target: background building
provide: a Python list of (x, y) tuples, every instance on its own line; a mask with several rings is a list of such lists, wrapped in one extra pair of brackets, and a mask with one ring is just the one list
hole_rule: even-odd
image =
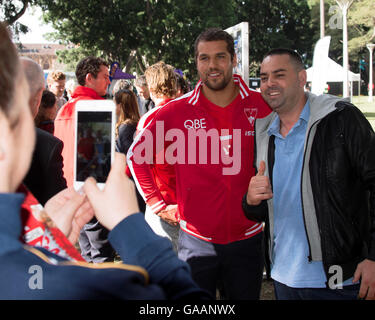
[(59, 70), (64, 71), (65, 65), (58, 62), (56, 51), (63, 50), (67, 49), (67, 45), (55, 44), (17, 44), (19, 55), (30, 58), (39, 64), (42, 68), (42, 69), (46, 71), (51, 70)]

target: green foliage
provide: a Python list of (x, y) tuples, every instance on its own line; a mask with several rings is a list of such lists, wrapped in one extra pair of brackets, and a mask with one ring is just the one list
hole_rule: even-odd
[[(76, 0), (72, 1), (60, 0), (35, 0), (36, 4), (43, 9), (45, 22), (51, 22), (53, 26), (59, 32), (52, 35), (54, 39), (70, 43), (79, 44), (82, 50), (94, 50), (109, 61), (118, 61), (123, 67), (134, 60), (133, 71), (143, 72), (147, 65), (163, 60), (172, 65), (185, 71), (190, 79), (194, 79), (195, 73), (194, 50), (193, 46), (195, 38), (206, 28), (216, 26), (225, 29), (238, 23), (245, 21), (249, 22), (250, 34), (250, 54), (251, 74), (256, 73), (256, 69), (264, 54), (273, 47), (288, 46), (307, 56), (311, 55), (313, 34), (309, 26), (310, 17), (306, 0), (276, 0), (271, 2), (267, 0), (218, 0), (214, 2), (207, 0), (142, 0), (138, 1), (130, 0)], [(68, 53), (60, 54), (61, 59), (67, 59), (72, 63), (75, 53), (68, 57)]]
[(32, 1), (28, 0), (0, 0), (0, 21), (4, 21), (8, 25), (9, 25), (13, 35), (17, 39), (19, 34), (28, 32), (28, 27), (26, 25), (22, 24), (17, 21), (24, 13), (29, 5)]
[(348, 23), (354, 30), (354, 37), (350, 39), (348, 45), (349, 49), (353, 54), (357, 54), (361, 52), (365, 47), (367, 43), (371, 42), (375, 42), (375, 2), (372, 0), (355, 0), (350, 10), (348, 19)]
[[(349, 62), (351, 68), (354, 72), (358, 72), (360, 56), (366, 57), (366, 43), (374, 41), (375, 23), (375, 2), (372, 0), (355, 0), (348, 11), (348, 40)], [(341, 25), (343, 20), (337, 20), (342, 18), (341, 10), (338, 6), (336, 0), (325, 0), (325, 35), (331, 35), (330, 53), (330, 57), (342, 65), (342, 55), (343, 51), (342, 44), (343, 31)], [(320, 27), (320, 17), (319, 4), (320, 0), (308, 0), (311, 11), (311, 21), (314, 32), (314, 43), (319, 39)]]
[[(325, 24), (324, 32), (325, 36), (331, 36), (329, 55), (335, 61), (342, 64), (342, 55), (343, 51), (342, 46), (342, 36), (343, 32), (342, 27), (342, 19), (341, 10), (337, 4), (335, 0), (325, 0), (324, 6), (325, 12), (324, 16)], [(314, 31), (313, 42), (314, 40), (314, 46), (320, 37), (320, 0), (309, 0), (311, 19), (311, 26)], [(348, 37), (350, 31), (348, 27)]]
[(159, 1), (153, 0), (142, 1), (122, 0), (85, 1), (81, 0), (70, 1), (60, 0), (36, 0), (37, 4), (43, 8), (45, 21), (51, 23), (58, 32), (52, 36), (56, 39), (77, 44), (86, 49), (94, 48), (103, 53), (103, 57), (110, 61), (117, 61), (124, 67), (132, 52), (136, 51), (137, 61), (136, 67), (140, 73), (144, 71), (146, 61), (150, 64), (162, 59), (175, 66), (191, 73), (194, 69), (194, 62), (191, 54), (193, 40), (207, 26), (215, 25), (220, 26), (225, 24), (229, 27), (234, 20), (234, 13), (229, 1), (219, 0), (213, 7), (212, 2), (205, 0), (200, 1), (194, 0)]
[(263, 56), (272, 48), (283, 47), (294, 49), (307, 59), (311, 59), (311, 50), (313, 43), (313, 32), (310, 26), (310, 19), (309, 8), (305, 0), (293, 0), (255, 1), (249, 0), (245, 1), (237, 0), (237, 10), (240, 21), (249, 21), (249, 31), (250, 63), (260, 62)]
[(56, 53), (58, 57), (58, 61), (63, 63), (67, 66), (65, 71), (70, 71), (75, 72), (77, 62), (84, 58), (88, 56), (99, 56), (100, 54), (97, 50), (93, 49), (84, 49), (84, 48), (80, 46), (78, 47), (72, 48), (64, 50), (57, 51)]

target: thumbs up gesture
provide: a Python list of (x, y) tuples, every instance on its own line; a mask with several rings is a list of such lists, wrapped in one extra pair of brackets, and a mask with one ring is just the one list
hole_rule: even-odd
[(264, 176), (264, 173), (266, 168), (265, 163), (266, 162), (262, 160), (259, 165), (258, 171), (256, 176)]
[(251, 178), (248, 189), (247, 196), (247, 203), (250, 205), (259, 205), (262, 200), (267, 200), (272, 198), (273, 196), (272, 190), (269, 178), (270, 177), (264, 176), (266, 165), (264, 161), (261, 161), (259, 165), (258, 172), (256, 175)]

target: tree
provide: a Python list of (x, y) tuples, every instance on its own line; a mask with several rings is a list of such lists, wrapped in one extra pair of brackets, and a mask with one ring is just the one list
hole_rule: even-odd
[[(374, 41), (375, 33), (375, 4), (373, 0), (355, 0), (350, 8), (348, 12), (348, 40), (349, 61), (352, 71), (359, 72), (359, 61), (361, 56), (366, 54), (366, 43)], [(326, 35), (331, 35), (330, 55), (334, 60), (341, 64), (342, 64), (342, 17), (340, 8), (337, 5), (335, 0), (325, 0), (325, 21)], [(319, 0), (308, 0), (311, 11), (311, 19), (312, 27), (314, 30), (314, 42), (316, 42), (319, 38), (317, 26), (319, 25)]]
[(309, 8), (306, 1), (300, 0), (286, 0), (264, 1), (238, 0), (237, 3), (240, 20), (249, 22), (250, 44), (250, 61), (256, 62), (260, 62), (264, 54), (272, 48), (281, 47), (287, 47), (296, 50), (302, 55), (309, 59), (311, 55), (310, 52), (312, 44), (312, 40), (313, 30), (309, 27), (310, 19)]
[(50, 22), (58, 32), (53, 37), (79, 45), (85, 50), (97, 50), (109, 61), (118, 61), (122, 66), (127, 65), (128, 71), (134, 61), (133, 68), (142, 73), (146, 66), (162, 59), (178, 68), (183, 69), (191, 79), (195, 74), (195, 69), (193, 45), (195, 39), (201, 31), (209, 27), (217, 26), (224, 29), (243, 21), (248, 21), (250, 26), (250, 60), (256, 68), (265, 52), (272, 47), (287, 45), (307, 54), (311, 44), (311, 35), (309, 29), (305, 27), (309, 21), (308, 8), (305, 1), (299, 0), (277, 0), (271, 3), (265, 0), (260, 0), (256, 2), (249, 0), (216, 0), (214, 4), (208, 0), (145, 0), (141, 1), (127, 0), (77, 0), (73, 1), (57, 0), (34, 0), (38, 5), (42, 7), (45, 21)]
[(27, 8), (31, 3), (33, 1), (27, 0), (0, 0), (0, 21), (4, 21), (11, 29), (14, 36), (17, 37), (21, 33), (26, 33), (28, 30), (27, 26), (16, 21), (24, 14)]
[(69, 48), (64, 50), (60, 50), (56, 52), (56, 53), (58, 57), (59, 61), (63, 61), (65, 65), (65, 71), (68, 71), (75, 72), (76, 68), (77, 62), (84, 58), (88, 56), (99, 56), (102, 54), (101, 53), (94, 49), (85, 49), (80, 46), (76, 46), (78, 47)]
[(356, 0), (353, 4), (350, 10), (348, 25), (352, 27), (355, 31), (355, 35), (349, 42), (349, 47), (353, 53), (357, 53), (365, 48), (366, 44), (371, 42), (375, 42), (375, 2), (372, 0)]
[(123, 66), (132, 58), (136, 62), (136, 67), (140, 72), (144, 71), (145, 63), (153, 63), (161, 59), (193, 74), (194, 62), (191, 56), (193, 40), (203, 28), (213, 25), (220, 26), (224, 25), (229, 26), (235, 21), (234, 8), (230, 5), (231, 1), (218, 0), (214, 7), (209, 0), (175, 0), (147, 0), (143, 1), (119, 0), (88, 1), (84, 0), (69, 1), (61, 0), (36, 0), (37, 4), (43, 9), (45, 22), (51, 22), (53, 26), (58, 32), (53, 35), (55, 39), (78, 44), (86, 50), (94, 48), (102, 53), (105, 58), (110, 61), (117, 61)]

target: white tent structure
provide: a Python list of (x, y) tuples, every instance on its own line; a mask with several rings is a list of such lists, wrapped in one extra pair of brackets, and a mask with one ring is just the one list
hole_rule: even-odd
[[(328, 58), (327, 68), (322, 75), (322, 76), (326, 81), (327, 82), (343, 82), (343, 67), (334, 61), (332, 59)], [(348, 71), (348, 75), (349, 81), (351, 84), (351, 90), (350, 94), (352, 97), (353, 93), (353, 87), (352, 82), (357, 81), (359, 82), (359, 87), (360, 85), (360, 74), (356, 74), (350, 71)], [(311, 82), (313, 78), (313, 74), (314, 70), (312, 66), (306, 70), (307, 72), (307, 82)]]
[[(343, 82), (343, 67), (334, 61), (332, 59), (328, 58), (328, 65), (325, 76), (326, 80), (326, 82)], [(354, 81), (360, 81), (360, 74), (356, 74), (350, 71), (349, 72), (349, 81), (353, 82)], [(307, 81), (312, 81), (313, 71), (313, 67), (311, 67), (306, 70), (307, 72)]]

